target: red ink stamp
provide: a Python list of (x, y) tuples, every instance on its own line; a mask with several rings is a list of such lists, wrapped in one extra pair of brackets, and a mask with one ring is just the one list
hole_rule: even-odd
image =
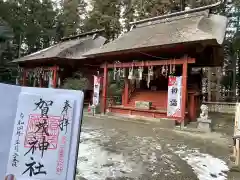
[(63, 136), (61, 140), (61, 144), (58, 154), (57, 168), (56, 169), (57, 174), (61, 174), (62, 170), (63, 172), (64, 164), (64, 150), (66, 142), (66, 136)]
[[(41, 115), (39, 114), (30, 114), (29, 117), (26, 133), (24, 144), (24, 147), (27, 148), (31, 148), (31, 145), (28, 143), (37, 140), (40, 144), (43, 140), (44, 137), (46, 141), (50, 143), (48, 149), (53, 149), (51, 150), (57, 149), (58, 145), (59, 129), (59, 122), (61, 119), (61, 117), (59, 116), (50, 116), (46, 119), (41, 118)], [(46, 121), (45, 124), (41, 123), (45, 121)], [(42, 126), (38, 126), (42, 124)]]

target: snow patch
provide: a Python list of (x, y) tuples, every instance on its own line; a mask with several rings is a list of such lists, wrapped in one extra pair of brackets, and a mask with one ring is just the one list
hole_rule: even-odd
[(199, 179), (200, 180), (210, 180), (214, 179), (219, 180), (227, 180), (227, 175), (224, 173), (229, 170), (225, 162), (217, 158), (212, 157), (211, 155), (205, 154), (199, 154), (195, 153), (197, 154), (191, 154), (184, 158), (183, 159), (187, 161), (187, 162), (192, 168), (197, 175)]
[(179, 150), (174, 152), (176, 153), (175, 154), (179, 155), (179, 157), (187, 162), (192, 168), (197, 176), (199, 180), (227, 180), (227, 174), (226, 174), (229, 170), (229, 169), (225, 162), (208, 154), (204, 154), (199, 152), (199, 150), (195, 149), (190, 150), (186, 150), (186, 147), (179, 147)]
[[(141, 170), (140, 165), (135, 164), (135, 163), (128, 160), (122, 155), (124, 154), (119, 154), (107, 151), (103, 148), (96, 142), (92, 141), (101, 135), (95, 132), (87, 133), (83, 132), (82, 131), (81, 136), (82, 141), (79, 147), (79, 151), (78, 162), (77, 168), (79, 169), (79, 173), (80, 177), (83, 177), (89, 180), (103, 179), (110, 178), (114, 178), (128, 176), (134, 171), (137, 172), (141, 172)], [(105, 138), (102, 134), (101, 139)]]

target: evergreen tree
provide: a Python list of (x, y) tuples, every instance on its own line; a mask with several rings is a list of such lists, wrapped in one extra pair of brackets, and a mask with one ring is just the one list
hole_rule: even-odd
[(9, 77), (9, 72), (14, 71), (13, 66), (9, 66), (8, 62), (19, 57), (39, 50), (50, 45), (55, 38), (56, 33), (54, 25), (55, 23), (55, 13), (53, 9), (52, 2), (49, 0), (20, 0), (16, 1), (14, 0), (10, 1), (6, 1), (0, 0), (0, 17), (7, 22), (13, 30), (13, 35), (12, 43), (9, 43), (6, 50), (0, 58), (2, 63), (0, 66), (0, 77), (4, 77), (1, 81), (7, 77)]
[(124, 19), (124, 27), (122, 27), (126, 30), (124, 31), (129, 31), (131, 27), (130, 22), (131, 22), (135, 21), (137, 17), (136, 14), (136, 10), (135, 12), (136, 7), (135, 7), (136, 5), (134, 1), (132, 1), (126, 0), (122, 2), (122, 10), (123, 8), (122, 17), (120, 17)]
[(89, 13), (85, 20), (84, 27), (85, 31), (90, 31), (94, 29), (99, 29), (104, 28), (106, 33), (106, 37), (110, 40), (117, 38), (121, 31), (121, 25), (119, 19), (120, 19), (121, 1), (111, 0), (100, 0), (102, 1), (97, 0), (93, 0), (92, 2), (92, 6), (93, 8)]
[(81, 25), (85, 15), (87, 3), (83, 0), (64, 0), (63, 6), (58, 18), (59, 22), (59, 31), (63, 31), (61, 33), (63, 32), (63, 36), (66, 37), (77, 34), (81, 31), (80, 29), (80, 25)]
[(202, 0), (198, 1), (194, 0), (176, 0), (178, 1), (172, 0), (167, 1), (159, 0), (149, 0), (151, 1), (145, 0), (123, 0), (122, 3), (123, 9), (124, 7), (123, 17), (125, 21), (125, 28), (129, 30), (131, 28), (130, 27), (129, 23), (135, 20), (139, 20), (141, 19), (153, 17), (175, 12), (179, 12), (187, 6), (193, 8), (203, 6), (214, 3), (216, 1), (212, 0)]
[[(49, 0), (27, 0), (13, 1), (9, 1), (3, 2), (5, 1), (0, 0), (0, 17), (7, 21), (14, 31), (14, 35), (13, 44), (19, 46), (17, 50), (21, 49), (23, 43), (27, 47), (21, 54), (25, 54), (34, 52), (40, 49), (47, 47), (54, 41), (56, 34), (56, 26), (55, 28), (56, 20), (56, 13), (53, 8), (53, 3)], [(18, 53), (16, 53), (18, 57)], [(12, 57), (15, 58), (17, 57)]]
[(39, 19), (40, 19), (41, 31), (41, 44), (42, 48), (46, 48), (50, 46), (54, 42), (56, 41), (56, 19), (55, 19), (57, 14), (56, 13), (53, 8), (53, 3), (50, 1), (52, 0), (42, 0), (41, 7), (43, 12), (41, 12)]
[(10, 27), (12, 28), (13, 32), (13, 36), (14, 36), (12, 40), (12, 48), (16, 50), (17, 51), (12, 54), (12, 58), (9, 59), (9, 61), (13, 59), (18, 57), (18, 49), (20, 49), (21, 41), (20, 43), (21, 38), (20, 38), (22, 33), (23, 35), (24, 27), (24, 16), (21, 10), (21, 8), (15, 1), (13, 2), (6, 1), (0, 0), (0, 16), (3, 20), (7, 22)]
[(88, 11), (87, 13), (87, 8), (88, 4), (84, 1), (86, 0), (79, 0), (78, 8), (78, 12), (80, 19), (79, 26), (80, 24), (80, 32), (84, 32), (85, 28), (84, 30), (85, 23), (84, 25), (85, 19), (86, 18)]
[(10, 43), (13, 37), (13, 33), (11, 29), (7, 23), (0, 18), (0, 82), (9, 82), (9, 79), (11, 79), (11, 72), (7, 66), (4, 64), (7, 62), (6, 59), (2, 58), (4, 56), (4, 52), (10, 52), (10, 47), (11, 43)]
[(40, 21), (40, 17), (43, 16), (41, 7), (42, 8), (40, 0), (25, 0), (27, 1), (23, 1), (20, 5), (21, 9), (21, 13), (25, 14), (21, 16), (23, 16), (24, 29), (23, 33), (24, 39), (22, 37), (23, 42), (26, 43), (27, 47), (27, 53), (29, 54), (33, 52), (37, 51), (40, 49), (42, 49), (41, 42), (41, 36), (40, 36), (42, 32)]
[[(224, 46), (224, 54), (223, 75), (221, 83), (223, 91), (228, 91), (232, 92), (231, 96), (239, 94), (238, 93), (240, 79), (239, 76), (239, 69), (238, 71), (239, 65), (238, 55), (237, 52), (239, 51), (240, 47), (238, 42), (239, 40), (238, 33), (239, 35), (239, 30), (240, 20), (239, 22), (240, 13), (239, 8), (238, 1), (234, 0), (234, 1), (230, 0), (226, 0), (225, 2), (219, 10), (220, 13), (228, 17), (229, 18)], [(235, 97), (233, 99), (235, 102)]]
[(7, 43), (11, 38), (12, 40), (13, 34), (13, 33), (11, 29), (10, 28), (7, 23), (0, 18), (0, 55), (1, 57), (1, 53), (5, 50)]
[(125, 20), (125, 28), (129, 30), (130, 28), (130, 22), (137, 20), (158, 16), (165, 14), (169, 12), (174, 12), (180, 10), (175, 2), (176, 1), (171, 1), (153, 0), (149, 1), (145, 0), (126, 0), (122, 2), (124, 9), (123, 16), (122, 16)]

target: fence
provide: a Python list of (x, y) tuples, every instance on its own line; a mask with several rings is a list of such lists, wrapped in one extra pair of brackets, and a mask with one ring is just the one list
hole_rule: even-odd
[(224, 102), (205, 102), (202, 104), (206, 104), (208, 107), (209, 112), (217, 112), (222, 113), (233, 114), (235, 113), (236, 103)]
[[(233, 114), (235, 113), (236, 105), (238, 103), (224, 102), (203, 102), (204, 105), (205, 103), (208, 107), (209, 112), (215, 112), (222, 113)], [(120, 105), (121, 103), (122, 97), (120, 96), (111, 96), (113, 97), (108, 97), (107, 100), (107, 105), (109, 106), (116, 105)]]

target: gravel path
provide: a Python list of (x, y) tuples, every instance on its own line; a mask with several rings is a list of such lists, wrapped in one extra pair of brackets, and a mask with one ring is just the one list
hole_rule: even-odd
[[(223, 180), (227, 179), (227, 174), (228, 168), (225, 163), (228, 156), (228, 144), (224, 149), (221, 143), (211, 143), (211, 139), (204, 139), (191, 133), (179, 132), (172, 130), (162, 129), (155, 124), (149, 124), (121, 121), (107, 118), (103, 119), (92, 117), (84, 117), (79, 150), (78, 165), (78, 178), (86, 180), (124, 180), (128, 179), (137, 180), (195, 180)], [(227, 139), (222, 139), (219, 137), (214, 139), (223, 142)]]

